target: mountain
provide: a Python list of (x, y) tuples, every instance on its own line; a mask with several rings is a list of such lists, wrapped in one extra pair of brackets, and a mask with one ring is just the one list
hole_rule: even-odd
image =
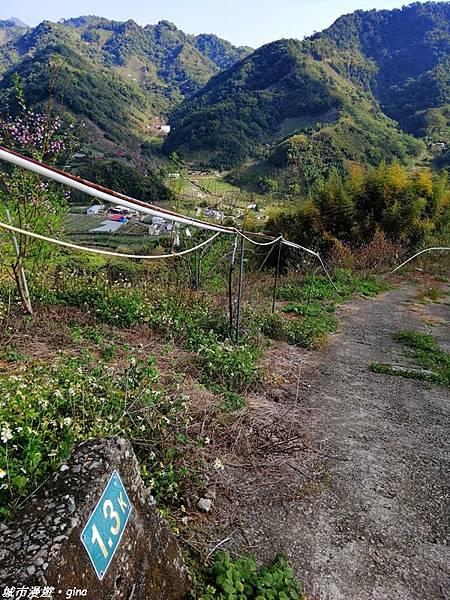
[(172, 132), (164, 144), (167, 152), (176, 151), (198, 162), (228, 169), (247, 160), (264, 159), (266, 171), (274, 168), (293, 166), (311, 179), (353, 161), (374, 164), (383, 159), (397, 158), (402, 161), (424, 150), (423, 138), (437, 132), (448, 135), (450, 35), (450, 3), (413, 4), (400, 10), (357, 12), (340, 18), (328, 29), (305, 40), (280, 40), (262, 47), (227, 70), (213, 77), (204, 88), (173, 110), (171, 117)]
[(332, 60), (334, 46), (339, 53), (353, 56), (351, 68), (342, 64), (339, 71), (357, 82), (361, 81), (360, 74), (355, 68), (355, 58), (359, 61), (369, 60), (376, 70), (367, 82), (372, 92), (380, 103), (385, 113), (397, 121), (403, 129), (420, 136), (426, 121), (423, 114), (450, 102), (450, 2), (430, 2), (422, 4), (417, 2), (401, 10), (358, 12), (341, 17), (328, 30), (311, 38), (310, 46), (319, 46), (325, 58)]
[(25, 88), (25, 96), (31, 105), (44, 103), (48, 97), (52, 75), (49, 64), (58, 65), (54, 87), (55, 98), (67, 114), (86, 121), (86, 135), (100, 147), (108, 148), (111, 144), (121, 146), (135, 154), (140, 154), (135, 150), (154, 132), (155, 128), (173, 107), (200, 89), (214, 75), (248, 54), (251, 49), (239, 48), (213, 35), (192, 36), (186, 34), (167, 21), (142, 27), (133, 21), (118, 22), (94, 16), (84, 16), (55, 23), (45, 21), (33, 29), (24, 30), (9, 22), (0, 31), (8, 32), (0, 39), (0, 95), (2, 102), (14, 110), (14, 75), (19, 74)]
[(29, 27), (14, 16), (6, 20), (0, 20), (0, 74), (5, 69), (12, 64), (14, 53), (13, 47), (14, 43)]

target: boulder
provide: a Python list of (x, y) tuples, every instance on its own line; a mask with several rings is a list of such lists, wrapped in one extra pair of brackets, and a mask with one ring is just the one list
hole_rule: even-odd
[[(11, 523), (0, 530), (0, 598), (6, 586), (16, 588), (41, 586), (54, 589), (51, 598), (85, 597), (94, 600), (181, 600), (188, 595), (189, 581), (178, 543), (165, 522), (157, 513), (140, 475), (139, 465), (129, 442), (121, 438), (92, 439), (78, 446), (64, 465), (28, 500), (22, 513)], [(80, 537), (82, 531), (98, 502), (115, 469), (119, 473), (132, 507), (130, 516), (114, 555), (102, 581), (98, 577)]]

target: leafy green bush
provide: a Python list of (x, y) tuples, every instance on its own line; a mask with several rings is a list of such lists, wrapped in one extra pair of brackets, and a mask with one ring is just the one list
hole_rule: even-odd
[(258, 570), (254, 559), (251, 555), (234, 561), (227, 552), (217, 552), (214, 563), (208, 574), (208, 585), (199, 600), (302, 600), (301, 584), (294, 579), (293, 572), (285, 556), (281, 554), (277, 556), (273, 563)]
[(287, 325), (285, 321), (279, 314), (275, 313), (268, 316), (263, 319), (261, 325), (261, 330), (263, 334), (272, 339), (284, 339), (287, 335)]
[(219, 385), (227, 391), (243, 391), (256, 383), (258, 379), (257, 361), (261, 355), (261, 351), (256, 347), (250, 344), (233, 345), (229, 340), (219, 341), (213, 333), (205, 337), (198, 347), (197, 352), (203, 372), (202, 379), (206, 385)]
[(290, 323), (288, 329), (288, 338), (291, 343), (306, 348), (318, 348), (325, 335), (336, 330), (337, 324), (336, 320), (328, 314), (325, 313), (319, 317), (307, 316)]

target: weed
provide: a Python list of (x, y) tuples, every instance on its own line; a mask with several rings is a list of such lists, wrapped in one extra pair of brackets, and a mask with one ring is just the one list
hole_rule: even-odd
[(339, 294), (328, 279), (324, 277), (311, 275), (306, 276), (302, 284), (298, 283), (290, 283), (280, 286), (277, 293), (280, 299), (293, 302), (301, 302), (315, 300), (321, 301), (330, 300), (339, 303), (357, 293), (370, 297), (387, 290), (390, 289), (390, 285), (374, 276), (368, 275), (353, 275), (350, 270), (344, 269), (336, 269), (334, 276), (334, 282), (339, 292)]
[(199, 600), (255, 600), (265, 598), (270, 599), (299, 600), (303, 598), (300, 583), (295, 580), (292, 570), (285, 556), (281, 554), (276, 557), (273, 563), (258, 570), (254, 556), (247, 556), (234, 561), (227, 552), (218, 552), (215, 557), (214, 564), (209, 570), (206, 577), (206, 587)]
[(26, 354), (21, 351), (15, 344), (10, 344), (5, 347), (2, 355), (3, 359), (7, 362), (26, 362), (28, 358), (27, 358)]
[(223, 412), (233, 412), (241, 409), (246, 406), (246, 402), (245, 398), (241, 395), (236, 393), (225, 390), (221, 394), (223, 401), (221, 407), (220, 407)]
[(325, 311), (321, 316), (306, 316), (290, 323), (288, 329), (288, 338), (291, 343), (304, 348), (313, 349), (320, 347), (321, 343), (327, 334), (335, 331), (337, 327), (337, 321)]
[(420, 302), (425, 303), (437, 302), (442, 299), (445, 298), (446, 294), (442, 289), (435, 286), (429, 286), (420, 291), (416, 296), (416, 300)]
[(450, 354), (440, 348), (435, 339), (430, 335), (414, 331), (400, 331), (393, 335), (406, 349), (408, 356), (422, 369), (398, 369), (393, 365), (378, 363), (374, 363), (369, 367), (373, 372), (406, 377), (427, 381), (441, 385), (450, 386)]
[(115, 344), (111, 343), (112, 344), (105, 345), (102, 350), (102, 357), (104, 361), (108, 362), (115, 358), (117, 353), (117, 348)]
[(357, 276), (345, 269), (336, 269), (334, 281), (339, 291), (339, 294), (327, 278), (308, 275), (302, 284), (296, 283), (288, 283), (280, 286), (277, 297), (288, 302), (281, 310), (286, 313), (298, 315), (300, 319), (286, 321), (274, 315), (263, 322), (262, 330), (265, 334), (278, 339), (286, 338), (291, 343), (308, 349), (319, 347), (326, 335), (335, 331), (337, 326), (337, 321), (332, 315), (338, 305), (356, 293), (366, 296), (373, 296), (388, 289), (389, 285), (373, 276), (361, 275)]
[(158, 387), (158, 375), (153, 359), (142, 361), (132, 357), (122, 370), (111, 371), (111, 367), (102, 362), (91, 362), (88, 357), (72, 358), (60, 355), (53, 366), (31, 365), (27, 372), (0, 378), (0, 426), (1, 430), (0, 463), (2, 478), (0, 489), (0, 516), (7, 517), (29, 493), (33, 491), (68, 455), (75, 444), (92, 437), (123, 436), (130, 439), (141, 462), (152, 476), (146, 480), (155, 495), (170, 504), (179, 502), (179, 488), (183, 480), (191, 474), (177, 463), (175, 453), (169, 444), (175, 432), (185, 432), (187, 427), (186, 396), (167, 396)]
[(411, 379), (425, 381), (437, 384), (443, 384), (442, 379), (437, 373), (422, 370), (398, 368), (393, 365), (382, 363), (372, 363), (370, 366), (370, 370), (376, 373), (381, 374), (399, 376)]
[(233, 345), (229, 340), (220, 341), (211, 333), (204, 337), (197, 349), (200, 365), (202, 371), (201, 380), (207, 387), (219, 385), (224, 389), (230, 391), (244, 391), (256, 383), (259, 378), (257, 362), (261, 355), (261, 350), (250, 344)]
[(263, 334), (273, 339), (287, 339), (287, 325), (285, 320), (279, 314), (275, 313), (265, 317), (262, 321), (261, 326), (261, 330)]

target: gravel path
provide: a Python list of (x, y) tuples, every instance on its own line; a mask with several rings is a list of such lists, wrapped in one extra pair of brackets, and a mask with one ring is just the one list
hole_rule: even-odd
[[(373, 374), (367, 366), (374, 361), (408, 364), (402, 351), (391, 335), (398, 329), (426, 330), (421, 320), (421, 313), (412, 310), (406, 302), (415, 291), (412, 287), (404, 286), (372, 300), (362, 300), (340, 307), (341, 333), (335, 336), (322, 356), (321, 363), (306, 377), (311, 389), (300, 398), (313, 444), (326, 448), (327, 483), (301, 501), (285, 504), (270, 501), (268, 497), (256, 498), (252, 507), (244, 510), (243, 521), (246, 541), (261, 558), (273, 558), (274, 552), (284, 549), (310, 597), (325, 600), (437, 600), (450, 598), (449, 499), (449, 427), (450, 397), (447, 389), (403, 378)], [(426, 312), (450, 321), (449, 306), (433, 304)], [(441, 344), (449, 346), (449, 327), (432, 328)], [(243, 544), (238, 537), (233, 545), (236, 550)]]

